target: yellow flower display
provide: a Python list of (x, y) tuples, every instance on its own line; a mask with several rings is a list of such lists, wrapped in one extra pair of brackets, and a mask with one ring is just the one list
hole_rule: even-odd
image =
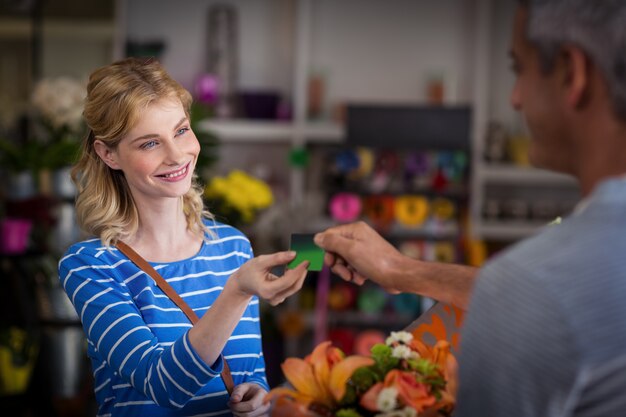
[(253, 222), (256, 216), (259, 211), (269, 207), (274, 203), (273, 193), (268, 184), (263, 181), (252, 176), (241, 170), (234, 170), (224, 177), (213, 177), (206, 187), (204, 195), (206, 199), (210, 201), (209, 207), (217, 214), (226, 217), (227, 221), (235, 224), (240, 222), (246, 224)]

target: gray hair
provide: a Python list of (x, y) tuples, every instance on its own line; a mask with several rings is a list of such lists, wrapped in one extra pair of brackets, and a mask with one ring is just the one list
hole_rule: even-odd
[(626, 121), (626, 0), (518, 0), (521, 5), (528, 8), (529, 16), (527, 31), (528, 40), (538, 49), (543, 70), (547, 72), (552, 69), (560, 49), (565, 44), (572, 44), (582, 49), (599, 69), (604, 76), (616, 115), (621, 119)]

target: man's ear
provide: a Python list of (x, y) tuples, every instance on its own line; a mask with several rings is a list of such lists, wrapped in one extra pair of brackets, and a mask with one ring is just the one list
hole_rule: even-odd
[(590, 98), (591, 78), (591, 63), (583, 51), (579, 48), (572, 46), (567, 46), (563, 48), (561, 60), (564, 72), (564, 76), (565, 98), (568, 104), (573, 108), (580, 108), (586, 104)]
[(117, 153), (103, 142), (101, 140), (97, 140), (93, 142), (95, 151), (104, 163), (111, 168), (116, 170), (120, 169), (119, 165), (117, 161)]

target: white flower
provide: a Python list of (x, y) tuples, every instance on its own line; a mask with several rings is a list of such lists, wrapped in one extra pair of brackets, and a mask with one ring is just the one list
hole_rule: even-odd
[(393, 347), (391, 356), (397, 358), (402, 359), (410, 359), (414, 357), (415, 352), (414, 352), (407, 346), (402, 344), (394, 347)]
[(383, 388), (380, 392), (377, 398), (377, 408), (383, 412), (387, 412), (391, 411), (395, 409), (397, 405), (397, 393), (398, 395), (397, 389), (393, 387)]
[(404, 416), (407, 417), (417, 417), (417, 410), (414, 409), (414, 408), (406, 406), (402, 411), (404, 412)]
[(405, 331), (394, 332), (392, 331), (390, 335), (386, 340), (386, 345), (391, 346), (395, 343), (409, 344), (412, 340), (414, 336), (410, 333)]
[(82, 113), (84, 105), (84, 100), (86, 96), (86, 89), (83, 83), (68, 77), (60, 77), (40, 80), (35, 87), (31, 98), (31, 102), (35, 109), (45, 120), (49, 122), (54, 129), (59, 129), (66, 127), (73, 131), (79, 130), (82, 122)]

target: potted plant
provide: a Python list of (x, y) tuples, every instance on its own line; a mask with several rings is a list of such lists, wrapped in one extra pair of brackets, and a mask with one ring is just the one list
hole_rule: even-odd
[(35, 179), (37, 175), (41, 153), (41, 147), (36, 142), (30, 141), (25, 143), (21, 143), (7, 139), (0, 139), (0, 164), (6, 172), (7, 176), (7, 197), (14, 199), (22, 199), (31, 197), (36, 194), (36, 183)]

